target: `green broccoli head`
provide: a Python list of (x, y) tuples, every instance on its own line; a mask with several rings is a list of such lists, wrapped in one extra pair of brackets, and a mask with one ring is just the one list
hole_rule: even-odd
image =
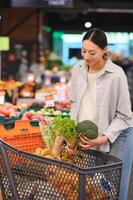
[(83, 121), (78, 123), (76, 129), (77, 133), (81, 134), (89, 138), (90, 139), (95, 139), (98, 135), (98, 126), (93, 122), (89, 120), (85, 120)]

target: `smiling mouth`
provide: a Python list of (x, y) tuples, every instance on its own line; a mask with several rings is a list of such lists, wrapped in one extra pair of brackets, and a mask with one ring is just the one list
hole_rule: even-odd
[(87, 60), (87, 59), (84, 61), (88, 62), (92, 62), (92, 60)]

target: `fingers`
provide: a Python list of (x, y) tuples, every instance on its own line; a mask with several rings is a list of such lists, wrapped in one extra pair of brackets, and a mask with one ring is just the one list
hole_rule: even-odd
[(75, 149), (71, 148), (70, 146), (66, 146), (66, 149), (69, 155), (74, 155), (75, 153)]
[(87, 144), (85, 145), (86, 144), (81, 144), (80, 142), (80, 147), (81, 145), (82, 149), (86, 150), (90, 148), (91, 148), (91, 146)]
[(89, 141), (84, 140), (86, 139), (80, 138), (81, 143), (80, 141), (79, 145), (84, 149), (88, 149), (97, 145), (95, 142), (89, 139), (87, 140)]
[(88, 138), (84, 136), (80, 136), (80, 139), (82, 142), (88, 144), (86, 143), (90, 142), (90, 138), (89, 140)]

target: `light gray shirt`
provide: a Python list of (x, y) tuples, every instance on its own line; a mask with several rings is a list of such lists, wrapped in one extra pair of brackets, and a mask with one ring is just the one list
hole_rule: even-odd
[[(122, 68), (115, 64), (109, 59), (107, 59), (105, 66), (105, 70), (97, 79), (96, 87), (97, 97), (97, 104), (98, 124), (99, 132), (102, 134), (106, 135), (109, 139), (112, 144), (117, 138), (121, 132), (122, 131), (130, 127), (133, 127), (133, 117), (131, 109), (131, 105), (128, 87), (127, 78)], [(73, 68), (71, 80), (71, 118), (77, 121), (81, 103), (83, 97), (86, 91), (88, 83), (87, 80), (88, 80), (87, 76), (88, 76), (87, 66), (84, 61), (85, 60), (82, 60), (77, 63)], [(109, 146), (109, 142), (105, 144), (100, 146), (99, 149), (103, 151), (107, 152), (110, 150)]]

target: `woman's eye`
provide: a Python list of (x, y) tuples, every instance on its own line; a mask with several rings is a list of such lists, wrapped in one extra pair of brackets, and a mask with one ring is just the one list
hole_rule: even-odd
[(90, 52), (83, 50), (82, 49), (82, 53), (85, 54), (87, 53), (91, 55), (92, 56), (93, 56), (97, 53), (95, 52)]
[(97, 53), (90, 53), (90, 55), (95, 55)]
[(82, 50), (82, 53), (86, 53), (86, 51)]

